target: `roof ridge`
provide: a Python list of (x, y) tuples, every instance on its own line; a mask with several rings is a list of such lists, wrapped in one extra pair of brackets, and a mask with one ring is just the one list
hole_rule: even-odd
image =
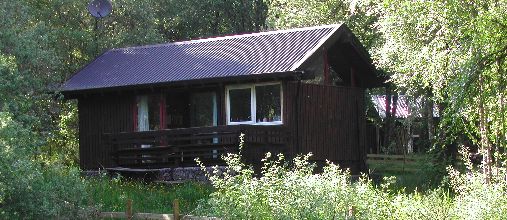
[(191, 40), (171, 42), (156, 44), (149, 45), (135, 46), (119, 48), (114, 48), (108, 51), (117, 51), (129, 49), (142, 49), (160, 47), (175, 45), (184, 45), (197, 43), (217, 41), (229, 39), (234, 39), (259, 36), (270, 35), (284, 33), (290, 33), (302, 31), (315, 30), (329, 28), (339, 28), (343, 24), (329, 24), (327, 25), (322, 25), (316, 26), (295, 28), (289, 29), (278, 30), (262, 31), (263, 32), (246, 33), (229, 35), (217, 36), (213, 36), (205, 38), (200, 38)]

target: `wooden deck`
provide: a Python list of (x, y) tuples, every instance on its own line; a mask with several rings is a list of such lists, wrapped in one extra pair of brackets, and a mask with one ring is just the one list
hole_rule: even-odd
[(244, 142), (245, 158), (246, 162), (252, 162), (255, 160), (260, 160), (266, 152), (279, 153), (289, 153), (287, 147), (288, 139), (288, 135), (285, 128), (281, 126), (235, 125), (237, 126), (222, 126), (191, 128), (171, 129), (154, 131), (136, 132), (126, 132), (111, 134), (104, 134), (104, 143), (112, 149), (112, 158), (116, 166), (135, 168), (164, 168), (175, 167), (196, 166), (195, 158), (199, 158), (205, 165), (223, 165), (224, 161), (221, 159), (221, 155), (228, 153), (237, 153), (239, 150), (239, 137), (241, 133), (245, 134)]

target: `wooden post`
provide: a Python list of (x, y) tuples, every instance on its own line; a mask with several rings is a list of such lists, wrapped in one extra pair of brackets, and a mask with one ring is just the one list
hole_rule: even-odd
[(179, 219), (180, 215), (179, 204), (178, 199), (175, 199), (173, 202), (173, 212), (174, 220), (179, 220), (180, 218)]
[(130, 199), (127, 200), (126, 209), (126, 216), (128, 220), (132, 220), (132, 200)]
[(355, 219), (355, 208), (354, 206), (350, 206), (348, 212), (347, 216), (346, 217), (347, 220), (351, 220)]
[(137, 96), (135, 96), (133, 102), (132, 107), (132, 111), (133, 131), (134, 132), (138, 131), (138, 125), (139, 127), (138, 120), (138, 105), (137, 107), (138, 100)]
[(175, 154), (174, 161), (175, 159), (174, 164), (175, 162), (175, 167), (180, 167), (180, 163), (182, 160), (183, 155), (182, 155), (183, 153), (178, 145), (176, 145), (172, 147)]
[(159, 129), (161, 130), (166, 129), (166, 98), (164, 94), (162, 93), (161, 93), (159, 98), (159, 122), (160, 124)]
[(323, 57), (324, 63), (323, 70), (324, 68), (323, 76), (324, 80), (323, 84), (326, 85), (331, 85), (330, 67), (329, 65), (328, 56), (326, 48), (323, 48)]

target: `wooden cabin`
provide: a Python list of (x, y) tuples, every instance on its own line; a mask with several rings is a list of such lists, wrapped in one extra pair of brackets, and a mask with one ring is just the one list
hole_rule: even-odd
[(364, 168), (366, 153), (365, 138), (365, 89), (383, 85), (367, 52), (348, 28), (342, 24), (238, 35), (109, 50), (73, 75), (61, 88), (66, 98), (78, 100), (79, 124), (80, 166), (85, 170), (113, 167), (146, 167), (150, 168), (196, 166), (194, 158), (198, 157), (206, 164), (211, 165), (224, 163), (219, 156), (227, 152), (239, 152), (239, 134), (244, 133), (242, 153), (247, 163), (259, 163), (266, 152), (284, 153), (287, 157), (312, 152), (314, 161), (323, 163), (326, 159), (357, 170)]

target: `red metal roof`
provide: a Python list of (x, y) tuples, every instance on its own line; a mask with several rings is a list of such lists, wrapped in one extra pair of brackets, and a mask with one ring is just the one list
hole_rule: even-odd
[(155, 45), (114, 49), (107, 51), (74, 75), (62, 87), (63, 92), (71, 92), (138, 85), (149, 85), (174, 82), (256, 75), (260, 77), (268, 74), (295, 71), (333, 35), (337, 32), (341, 25), (329, 25), (315, 27), (229, 36), (163, 44)]

